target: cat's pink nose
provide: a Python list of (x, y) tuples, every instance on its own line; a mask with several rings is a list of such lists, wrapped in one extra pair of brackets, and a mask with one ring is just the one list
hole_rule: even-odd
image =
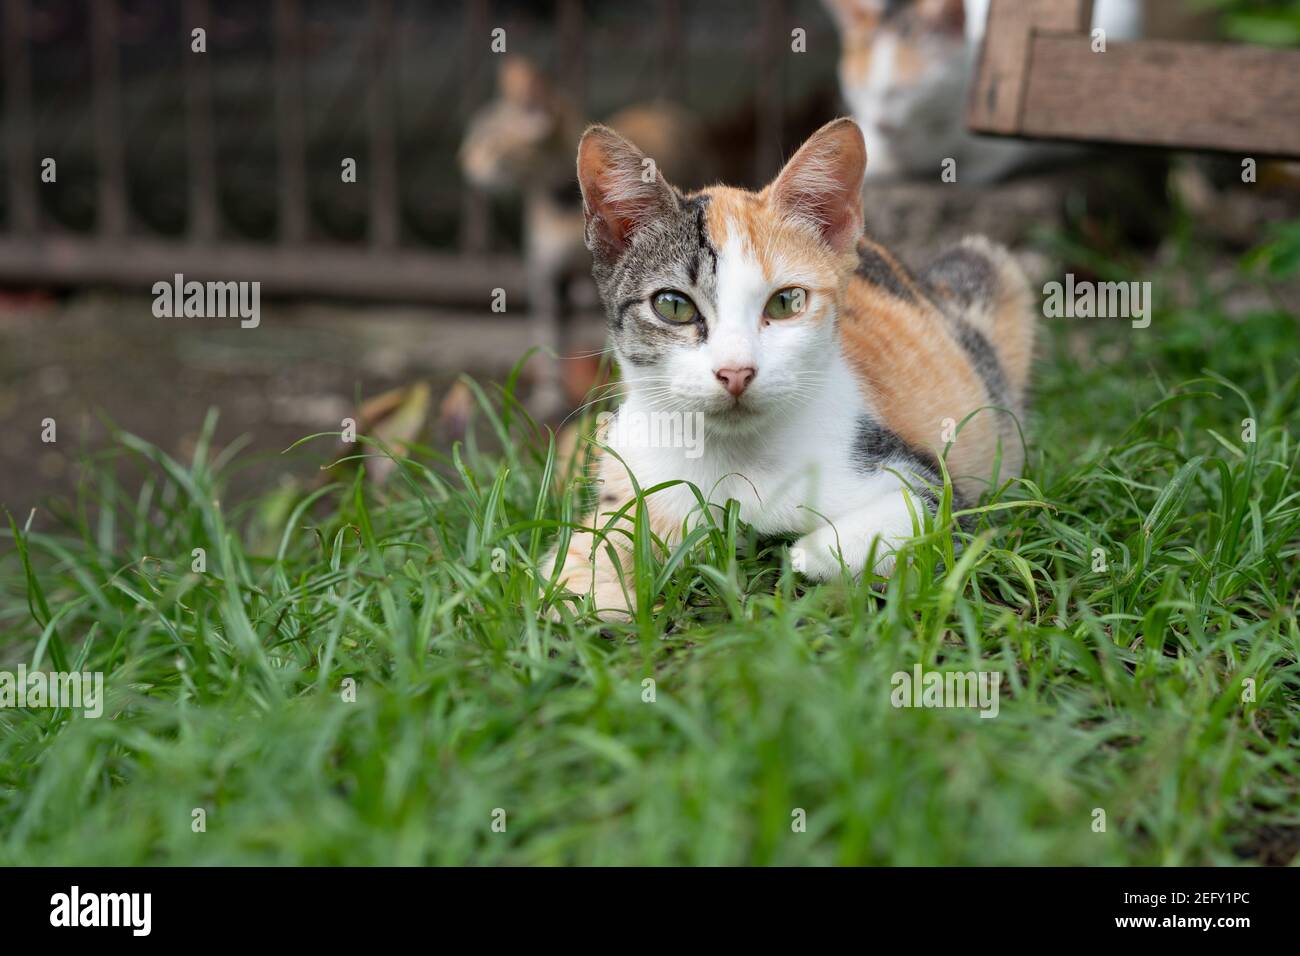
[(739, 397), (745, 390), (756, 375), (756, 369), (749, 367), (736, 369), (732, 368), (722, 368), (715, 371), (715, 375), (732, 396)]

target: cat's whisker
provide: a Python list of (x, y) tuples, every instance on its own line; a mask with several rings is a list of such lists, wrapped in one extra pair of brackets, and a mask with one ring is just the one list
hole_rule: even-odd
[[(617, 384), (629, 389), (620, 396), (614, 396), (610, 394), (601, 395), (586, 402), (570, 413), (560, 423), (561, 428), (568, 424), (571, 419), (579, 417), (589, 408), (602, 402), (610, 400), (614, 397), (626, 397), (632, 392), (629, 383), (621, 382), (609, 384)], [(650, 389), (637, 389), (638, 395), (653, 403), (660, 395), (672, 395), (672, 390), (665, 385)]]
[(594, 351), (569, 354), (560, 356), (561, 360), (568, 361), (615, 354), (614, 346), (611, 345)]
[(604, 401), (608, 400), (609, 396), (603, 396), (584, 403), (564, 417), (559, 424), (558, 428), (561, 429), (568, 425), (571, 420), (575, 418), (580, 418), (587, 409)]

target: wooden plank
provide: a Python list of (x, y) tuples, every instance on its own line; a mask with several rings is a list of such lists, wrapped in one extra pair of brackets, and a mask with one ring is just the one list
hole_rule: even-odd
[(494, 288), (504, 288), (512, 305), (527, 305), (527, 291), (522, 264), (517, 258), (445, 254), (399, 250), (374, 255), (364, 248), (326, 244), (308, 244), (292, 248), (266, 244), (222, 242), (200, 244), (137, 238), (109, 242), (83, 237), (49, 234), (35, 237), (0, 235), (0, 281), (28, 286), (108, 285), (148, 295), (155, 281), (171, 281), (176, 272), (196, 281), (261, 281), (263, 294), (322, 298), (339, 297), (381, 301), (456, 304), (480, 308), (486, 315)]
[(1106, 53), (1093, 53), (1086, 34), (1075, 36), (1035, 36), (1019, 132), (1027, 136), (1220, 150), (1266, 156), (1300, 156), (1300, 51), (1234, 45), (1152, 40), (1108, 43)]
[(28, 0), (4, 0), (3, 64), (5, 97), (4, 118), (4, 134), (10, 229), (21, 235), (34, 233), (39, 227), (39, 205), (36, 193), (38, 178), (33, 155), (32, 96), (30, 63), (28, 55)]
[(983, 43), (967, 109), (967, 125), (974, 131), (1011, 135), (1019, 132), (1031, 47), (1034, 34), (1045, 31), (1086, 34), (1092, 15), (1092, 0), (991, 0)]

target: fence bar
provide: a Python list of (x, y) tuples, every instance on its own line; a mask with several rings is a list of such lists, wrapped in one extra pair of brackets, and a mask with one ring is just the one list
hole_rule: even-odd
[(398, 238), (398, 206), (394, 110), (396, 42), (393, 26), (394, 14), (393, 0), (371, 0), (370, 7), (372, 27), (371, 44), (371, 60), (372, 78), (369, 114), (370, 160), (370, 242), (375, 248), (388, 249), (396, 246)]
[(302, 37), (303, 23), (301, 0), (276, 0), (274, 9), (276, 98), (275, 103), (278, 141), (279, 239), (281, 243), (297, 243), (305, 239), (307, 231), (307, 210), (305, 180), (305, 118), (304, 111)]
[(765, 182), (779, 169), (782, 159), (782, 133), (784, 110), (783, 78), (787, 49), (783, 30), (785, 22), (785, 0), (764, 0), (756, 54), (758, 69), (757, 97), (755, 103), (758, 134), (755, 155), (755, 178), (757, 182)]
[(660, 0), (659, 61), (658, 87), (660, 95), (670, 99), (681, 100), (686, 94), (685, 60), (682, 48), (687, 36), (683, 29), (683, 18), (681, 0)]
[(127, 225), (127, 211), (124, 156), (121, 132), (121, 115), (119, 57), (118, 0), (101, 0), (91, 4), (92, 67), (94, 79), (93, 102), (98, 173), (98, 211), (100, 236), (116, 239), (125, 233)]
[(559, 58), (559, 69), (564, 87), (582, 116), (589, 115), (589, 102), (586, 72), (585, 25), (582, 0), (559, 0), (559, 8), (557, 12), (557, 42)]
[[(185, 0), (182, 21), (182, 37), (184, 44), (184, 75), (186, 106), (189, 212), (188, 230), (191, 239), (205, 241), (215, 238), (217, 229), (216, 179), (212, 122), (212, 89), (209, 59), (212, 39), (209, 0)], [(208, 32), (208, 52), (197, 53), (192, 50), (191, 31), (200, 26)]]
[[(482, 65), (489, 47), (487, 0), (465, 0), (462, 26), (460, 75), (462, 79), (461, 116), (462, 128), (466, 127), (470, 118), (482, 101)], [(466, 254), (481, 253), (489, 247), (489, 210), (487, 197), (482, 191), (466, 183), (461, 191), (461, 205), (458, 242), (459, 249)]]
[(3, 54), (6, 130), (6, 157), (11, 231), (20, 235), (35, 233), (39, 226), (38, 206), (36, 194), (37, 178), (33, 158), (33, 146), (30, 63), (28, 57), (28, 0), (4, 0), (4, 43)]

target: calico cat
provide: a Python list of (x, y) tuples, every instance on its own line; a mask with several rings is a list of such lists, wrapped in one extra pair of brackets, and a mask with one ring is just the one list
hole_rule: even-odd
[[(582, 203), (572, 172), (572, 146), (586, 125), (585, 119), (532, 62), (514, 54), (504, 60), (498, 74), (498, 95), (472, 117), (459, 151), (459, 164), (467, 180), (490, 193), (522, 195), (524, 252), (534, 344), (542, 346), (533, 408), (543, 418), (565, 408), (559, 371), (546, 353), (564, 354), (569, 349), (567, 280), (590, 267), (590, 259), (584, 247)], [(695, 120), (682, 109), (666, 102), (630, 105), (606, 121), (655, 156), (669, 176), (688, 176), (701, 167), (693, 145), (701, 140)]]
[[(641, 151), (606, 126), (589, 128), (578, 147), (578, 175), (584, 200), (586, 240), (627, 396), (602, 436), (615, 453), (598, 461), (598, 506), (562, 556), (552, 555), (545, 568), (569, 591), (592, 596), (599, 613), (616, 616), (632, 609), (628, 522), (598, 534), (634, 493), (629, 470), (643, 490), (674, 479), (689, 481), (715, 506), (735, 498), (742, 518), (763, 535), (798, 535), (799, 570), (815, 581), (838, 577), (842, 561), (856, 577), (874, 552), (874, 572), (888, 575), (894, 564), (893, 548), (913, 535), (913, 512), (935, 508), (942, 485), (938, 455), (944, 454), (958, 500), (973, 502), (991, 484), (1018, 474), (1024, 458), (1016, 421), (1023, 416), (1034, 333), (1034, 312), (1026, 279), (1007, 251), (981, 238), (966, 239), (915, 276), (863, 232), (861, 191), (867, 159), (862, 133), (853, 121), (839, 118), (816, 132), (758, 194), (720, 185), (685, 195), (659, 176), (644, 177)], [(698, 515), (697, 501), (687, 486), (675, 485), (646, 497), (649, 528), (670, 545)], [(656, 414), (688, 417), (699, 425), (698, 442), (659, 448), (619, 425)]]
[[(839, 77), (843, 97), (864, 131), (872, 159), (868, 179), (938, 178), (944, 159), (955, 158), (960, 183), (991, 183), (1018, 169), (1062, 161), (1078, 155), (1074, 148), (977, 136), (965, 130), (964, 114), (990, 0), (824, 0), (841, 38)], [(1143, 10), (1142, 0), (1096, 0), (1093, 24), (1105, 30), (1109, 40), (1130, 39), (1139, 33)]]

